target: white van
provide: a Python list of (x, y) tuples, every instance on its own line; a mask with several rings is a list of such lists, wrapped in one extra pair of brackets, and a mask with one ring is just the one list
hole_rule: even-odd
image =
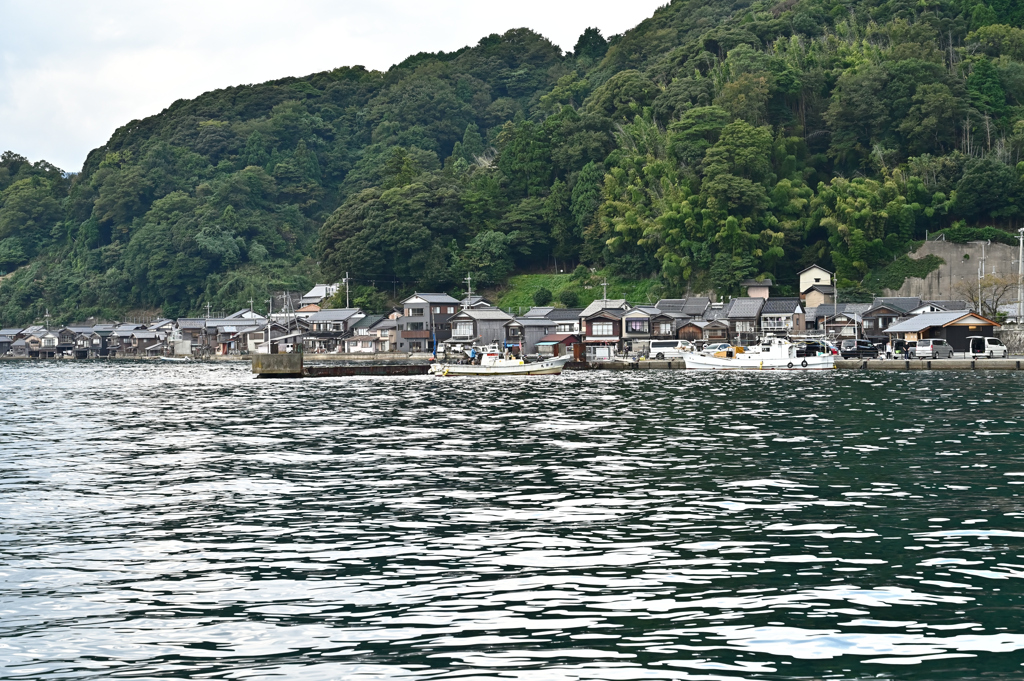
[(967, 338), (968, 344), (968, 355), (972, 358), (984, 357), (991, 358), (999, 357), (1004, 358), (1008, 357), (1008, 349), (998, 338), (977, 336), (971, 336)]
[(677, 358), (683, 357), (687, 353), (695, 352), (693, 344), (686, 340), (650, 340), (649, 357), (659, 360)]

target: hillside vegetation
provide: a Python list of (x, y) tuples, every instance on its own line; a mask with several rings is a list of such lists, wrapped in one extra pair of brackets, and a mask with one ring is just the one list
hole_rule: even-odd
[(120, 128), (72, 176), (9, 152), (0, 157), (0, 274), (0, 323), (30, 322), (48, 309), (58, 320), (144, 308), (175, 316), (197, 311), (208, 302), (225, 309), (267, 299), (268, 291), (352, 276), (357, 303), (376, 309), (408, 290), (457, 290), (468, 272), (482, 287), (501, 287), (515, 274), (574, 270), (581, 263), (626, 281), (647, 280), (666, 296), (714, 290), (732, 296), (743, 278), (767, 274), (793, 294), (798, 270), (814, 261), (836, 270), (843, 287), (872, 286), (872, 274), (904, 255), (927, 232), (1014, 228), (1024, 212), (1024, 6), (1005, 0), (781, 0), (675, 0), (630, 31), (607, 39), (589, 28), (568, 55), (527, 28), (492, 36), (454, 53), (418, 54), (382, 73), (358, 67), (215, 91)]

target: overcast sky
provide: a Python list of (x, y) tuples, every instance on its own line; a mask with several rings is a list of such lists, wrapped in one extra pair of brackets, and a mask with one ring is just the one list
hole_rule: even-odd
[(34, 2), (0, 0), (0, 151), (10, 149), (35, 161), (43, 158), (68, 171), (79, 171), (89, 150), (103, 144), (120, 124), (157, 113), (179, 98), (191, 98), (215, 88), (312, 73), (357, 63), (381, 71), (419, 51), (451, 51), (477, 42), (482, 36), (525, 25), (569, 51), (586, 26), (597, 26), (606, 37), (626, 30), (652, 14), (666, 0), (515, 0), (511, 3), (482, 0), (293, 0), (287, 3), (266, 0), (153, 2), (113, 0)]

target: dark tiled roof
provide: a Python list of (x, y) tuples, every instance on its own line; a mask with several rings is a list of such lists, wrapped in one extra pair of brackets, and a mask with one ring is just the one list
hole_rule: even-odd
[(766, 278), (760, 281), (753, 279), (749, 279), (741, 281), (739, 285), (744, 287), (755, 286), (766, 286), (770, 287), (773, 286), (773, 280)]
[(800, 302), (798, 298), (769, 298), (762, 307), (761, 314), (790, 314), (795, 312), (800, 306)]
[(311, 315), (307, 319), (310, 323), (321, 322), (343, 321), (348, 319), (359, 312), (359, 308), (345, 308), (341, 309), (330, 309), (322, 310)]
[(758, 317), (765, 300), (761, 298), (734, 298), (730, 303), (727, 315), (728, 319), (752, 319)]
[(365, 328), (371, 328), (386, 316), (382, 314), (377, 314), (375, 315), (368, 315), (362, 318), (351, 327), (352, 329)]
[(921, 299), (916, 297), (877, 297), (872, 301), (871, 308), (885, 306), (900, 312), (908, 313), (921, 305)]
[(404, 301), (402, 302), (406, 302), (412, 298), (417, 297), (429, 303), (459, 304), (459, 301), (446, 294), (440, 293), (415, 293)]
[(545, 316), (549, 319), (555, 321), (562, 321), (577, 320), (583, 311), (583, 308), (554, 308)]

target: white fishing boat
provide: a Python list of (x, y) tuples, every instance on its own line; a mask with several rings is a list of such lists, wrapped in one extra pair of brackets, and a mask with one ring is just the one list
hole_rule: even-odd
[(798, 346), (784, 339), (776, 338), (765, 338), (758, 345), (746, 348), (732, 347), (709, 355), (691, 354), (685, 360), (686, 368), (695, 370), (804, 371), (835, 369), (834, 356), (830, 354), (823, 354), (816, 356), (798, 356)]
[(442, 376), (507, 376), (560, 374), (566, 363), (572, 360), (571, 354), (536, 362), (528, 362), (508, 356), (496, 345), (490, 345), (479, 349), (475, 348), (469, 353), (468, 363), (434, 363), (427, 373)]
[(162, 361), (175, 362), (187, 362), (191, 361), (191, 358), (183, 356), (161, 356), (158, 358)]

